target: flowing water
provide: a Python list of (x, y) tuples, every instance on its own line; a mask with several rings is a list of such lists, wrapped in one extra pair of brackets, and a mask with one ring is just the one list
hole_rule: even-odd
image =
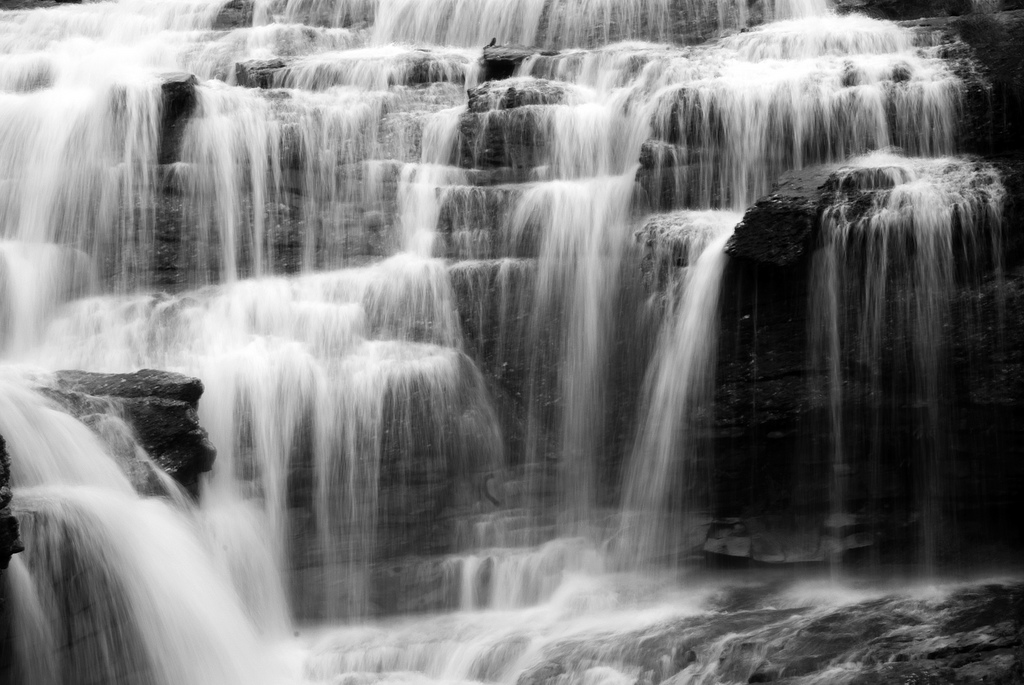
[[(758, 623), (721, 624), (723, 591), (715, 583), (675, 567), (711, 507), (711, 455), (701, 436), (713, 418), (718, 319), (728, 240), (746, 209), (788, 169), (842, 162), (841, 188), (892, 189), (860, 216), (835, 197), (814, 271), (815, 357), (828, 371), (834, 516), (846, 513), (842, 345), (853, 330), (871, 383), (891, 308), (916, 373), (921, 429), (931, 436), (913, 493), (930, 531), (940, 530), (942, 487), (943, 353), (936, 348), (951, 285), (955, 239), (979, 259), (997, 259), (1001, 190), (994, 170), (952, 156), (962, 84), (940, 59), (895, 24), (829, 14), (824, 2), (380, 0), (260, 0), (253, 5), (205, 0), (124, 0), (0, 12), (0, 430), (12, 455), (15, 504), (26, 546), (6, 576), (15, 634), (10, 670), (18, 683), (512, 682), (560, 659), (564, 682), (622, 685), (683, 672), (681, 683), (743, 682), (762, 665), (741, 643), (800, 631), (876, 597), (796, 588), (767, 592)], [(166, 498), (139, 497), (128, 470), (150, 462), (111, 408), (100, 429), (64, 414), (47, 394), (55, 369), (115, 372), (157, 367), (197, 376), (206, 384), (198, 413), (218, 453), (197, 505), (165, 481)], [(507, 80), (481, 84), (480, 51), (488, 41), (543, 46)], [(951, 588), (903, 592), (895, 602), (922, 624), (937, 620)], [(852, 678), (870, 655), (853, 643), (822, 664), (827, 683)], [(664, 636), (682, 629), (714, 646), (697, 654)], [(246, 87), (254, 64), (270, 70), (261, 89)], [(658, 236), (651, 256), (633, 234)], [(722, 37), (688, 46), (682, 37)], [(921, 553), (933, 559), (934, 531)]]
[[(841, 198), (826, 212), (824, 247), (814, 266), (812, 307), (823, 326), (813, 333), (812, 353), (827, 370), (833, 476), (832, 483), (834, 512), (848, 511), (854, 495), (846, 484), (852, 446), (843, 430), (844, 374), (863, 378), (869, 392), (880, 396), (908, 392), (917, 407), (913, 423), (925, 438), (915, 444), (911, 458), (917, 466), (911, 496), (923, 520), (924, 537), (920, 555), (926, 564), (934, 563), (940, 538), (951, 533), (942, 521), (943, 499), (955, 499), (954, 482), (946, 476), (952, 414), (948, 343), (942, 331), (951, 323), (958, 254), (973, 268), (990, 262), (998, 280), (1001, 274), (1001, 215), (1004, 190), (994, 169), (983, 164), (946, 158), (904, 158), (882, 151), (851, 161), (852, 167), (840, 170), (837, 196), (856, 189), (892, 189), (877, 195), (863, 213)], [(856, 335), (857, 367), (846, 369), (838, 351), (849, 335)], [(876, 445), (882, 440), (886, 419), (877, 414), (869, 419), (869, 440)], [(909, 389), (884, 387), (901, 382), (891, 368), (910, 368)], [(847, 317), (843, 310), (860, 312), (857, 317)]]

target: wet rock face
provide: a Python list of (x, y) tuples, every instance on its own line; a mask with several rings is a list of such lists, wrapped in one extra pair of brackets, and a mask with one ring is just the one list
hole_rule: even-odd
[(468, 91), (467, 110), (474, 113), (481, 113), (495, 109), (510, 109), (532, 105), (548, 105), (561, 104), (566, 101), (569, 88), (567, 84), (541, 79), (524, 79), (513, 82), (497, 82), (489, 81)]
[[(716, 396), (716, 416), (710, 449), (715, 455), (714, 487), (716, 512), (726, 516), (758, 516), (786, 512), (791, 520), (766, 539), (799, 549), (810, 538), (826, 538), (821, 525), (798, 525), (798, 517), (813, 512), (826, 520), (834, 466), (830, 430), (829, 367), (811, 354), (811, 338), (825, 333), (826, 322), (812, 310), (814, 265), (822, 256), (822, 212), (838, 201), (851, 218), (891, 191), (869, 179), (809, 168), (797, 183), (792, 175), (783, 177), (778, 190), (749, 209), (727, 250), (734, 256), (725, 279)], [(941, 469), (949, 489), (940, 496), (944, 512), (958, 521), (959, 539), (944, 536), (941, 542), (952, 560), (971, 547), (983, 546), (997, 557), (1020, 547), (1020, 531), (1005, 522), (1013, 517), (1015, 495), (1024, 485), (1020, 426), (1024, 424), (1024, 213), (1024, 169), (1018, 156), (987, 159), (998, 169), (1004, 189), (1001, 274), (984, 260), (958, 263), (939, 348), (938, 382), (946, 389), (940, 396)], [(900, 363), (890, 361), (908, 345), (896, 311), (890, 310), (881, 329), (880, 358), (866, 360), (860, 355), (866, 332), (847, 339), (839, 353), (843, 381), (840, 411), (844, 437), (843, 486), (856, 504), (851, 513), (872, 514), (858, 520), (854, 535), (866, 534), (877, 547), (871, 554), (905, 554), (923, 534), (917, 516), (923, 487), (920, 480), (924, 409), (915, 384), (913, 356)], [(745, 557), (773, 557), (749, 549), (757, 534), (719, 534), (714, 553)], [(885, 390), (880, 397), (868, 364), (880, 365)], [(742, 543), (748, 548), (735, 554), (729, 549)], [(953, 226), (952, 234), (957, 242), (960, 228)]]
[(155, 398), (185, 402), (195, 409), (204, 390), (202, 382), (198, 379), (171, 372), (149, 369), (145, 369), (132, 373), (108, 374), (73, 370), (57, 371), (54, 376), (61, 387), (94, 396), (110, 396), (124, 398)]
[[(783, 587), (724, 588), (712, 603), (712, 612), (675, 620), (626, 634), (570, 638), (546, 644), (534, 667), (523, 672), (517, 685), (547, 685), (559, 682), (567, 674), (610, 666), (622, 672), (639, 672), (639, 683), (717, 682), (750, 683), (850, 682), (865, 685), (896, 683), (1017, 683), (1022, 673), (1024, 638), (1019, 618), (1024, 607), (1024, 589), (1019, 585), (972, 586), (933, 600), (891, 596), (814, 607), (798, 600)], [(772, 600), (791, 608), (773, 609)]]
[(53, 7), (65, 4), (81, 4), (82, 0), (0, 0), (0, 10), (24, 10), (48, 7)]
[[(158, 168), (160, 183), (147, 210), (152, 227), (152, 249), (132, 276), (135, 282), (170, 292), (177, 292), (202, 283), (214, 282), (222, 276), (219, 260), (222, 252), (218, 233), (202, 238), (195, 229), (205, 215), (187, 191), (187, 181), (182, 179), (175, 164)], [(263, 247), (267, 271), (278, 274), (292, 274), (300, 271), (303, 255), (303, 231), (311, 219), (301, 210), (302, 198), (297, 194), (284, 189), (279, 202), (266, 202), (260, 209), (248, 201), (242, 201), (243, 215), (249, 220), (262, 219), (266, 240)], [(380, 229), (373, 224), (372, 217), (366, 217), (359, 228), (363, 229), (359, 241), (340, 231), (346, 247), (355, 257), (382, 252)], [(239, 253), (239, 269), (243, 275), (251, 275), (253, 245), (247, 243)], [(328, 253), (333, 246), (318, 242), (314, 252), (317, 259)], [(116, 278), (111, 268), (109, 278)]]
[[(974, 3), (969, 0), (836, 0), (835, 5), (836, 10), (841, 13), (855, 13), (864, 14), (875, 18), (892, 20), (911, 19), (922, 17), (933, 17), (958, 16), (971, 13), (974, 9)], [(990, 3), (994, 6), (1002, 4), (999, 0)]]
[(162, 112), (158, 160), (158, 164), (168, 164), (179, 160), (184, 132), (189, 119), (195, 110), (197, 103), (196, 88), (199, 82), (194, 75), (186, 73), (166, 74), (161, 84)]
[[(839, 172), (838, 165), (824, 165), (788, 172), (779, 179), (772, 193), (760, 199), (748, 209), (726, 248), (727, 253), (739, 260), (743, 269), (750, 267), (765, 269), (793, 269), (793, 280), (807, 268), (820, 239), (819, 230), (823, 212), (834, 204), (843, 204), (850, 219), (863, 214), (876, 197), (892, 189), (892, 180), (887, 177), (884, 169), (865, 169), (855, 174)], [(1003, 203), (1003, 242), (1009, 264), (1016, 264), (1024, 255), (1024, 232), (1020, 228), (1024, 215), (1024, 156), (1008, 151), (1003, 155), (986, 158), (997, 171), (1006, 192)]]
[[(102, 427), (104, 417), (113, 409), (132, 429), (140, 444), (159, 467), (182, 485), (195, 497), (198, 493), (199, 474), (211, 470), (216, 451), (199, 423), (197, 404), (204, 388), (198, 379), (152, 369), (126, 374), (104, 374), (79, 371), (60, 371), (55, 374), (55, 387), (43, 391), (71, 413), (98, 430)], [(140, 478), (134, 479), (136, 486), (148, 494), (162, 491), (155, 480), (140, 468)]]
[[(486, 499), (485, 478), (499, 469), (496, 458), (500, 451), (487, 408), (480, 403), (482, 389), (468, 359), (462, 358), (449, 390), (439, 391), (427, 376), (394, 381), (376, 407), (372, 398), (360, 408), (369, 413), (380, 411), (379, 419), (347, 423), (362, 451), (356, 455), (340, 447), (327, 453), (316, 446), (314, 431), (303, 428), (288, 468), (288, 577), (295, 614), (306, 619), (336, 618), (344, 614), (350, 601), (365, 613), (403, 613), (455, 607), (460, 589), (442, 557), (455, 551), (457, 524), (472, 513), (495, 508)], [(250, 468), (246, 445), (237, 459), (242, 473)], [(329, 500), (340, 505), (324, 514), (320, 508), (325, 489)], [(321, 471), (327, 458), (335, 474), (325, 481)]]
[(253, 3), (249, 0), (229, 0), (222, 7), (214, 21), (212, 28), (215, 30), (228, 30), (251, 26), (253, 21)]
[[(9, 507), (12, 497), (10, 485), (10, 461), (5, 442), (2, 436), (0, 436), (0, 570), (7, 568), (11, 556), (23, 549), (19, 536), (19, 526)], [(0, 606), (3, 602), (0, 596)]]
[(467, 112), (461, 116), (459, 127), (459, 165), (466, 167), (489, 170), (507, 168), (521, 174), (543, 163), (547, 136), (542, 117), (535, 107), (517, 107), (512, 109), (487, 111), (483, 113)]
[(528, 58), (536, 54), (555, 54), (553, 53), (542, 53), (537, 49), (525, 46), (511, 45), (489, 45), (484, 47), (481, 62), (482, 69), (481, 74), (481, 81), (488, 81), (506, 79), (512, 77), (518, 67)]
[(570, 96), (570, 87), (563, 83), (537, 78), (518, 78), (487, 82), (468, 91), (467, 110), (460, 118), (459, 128), (458, 165), (491, 173), (506, 169), (516, 180), (526, 180), (529, 171), (547, 162), (547, 146), (551, 141), (550, 122), (545, 114), (551, 111), (545, 108), (567, 103)]
[(789, 267), (805, 260), (811, 249), (814, 231), (825, 197), (825, 188), (833, 167), (812, 167), (784, 174), (773, 193), (759, 200), (747, 212), (742, 223), (738, 225), (726, 248), (728, 255), (778, 267)]
[(397, 561), (378, 563), (373, 566), (370, 573), (370, 599), (374, 612), (386, 615), (395, 615), (454, 610), (458, 607), (460, 596), (460, 580), (443, 558), (433, 557), (408, 557)]
[[(988, 96), (988, 120), (981, 119), (982, 126), (977, 129), (977, 142), (968, 137), (967, 144), (973, 144), (978, 151), (992, 153), (1024, 148), (1024, 52), (1020, 48), (1021, 37), (1024, 33), (1024, 8), (1014, 11), (990, 15), (980, 14), (963, 17), (951, 23), (960, 40), (969, 45), (976, 68), (990, 85)], [(965, 128), (965, 133), (972, 133)]]
[(286, 62), (279, 58), (264, 60), (253, 60), (237, 63), (235, 67), (235, 76), (236, 84), (243, 87), (253, 88), (268, 89), (275, 87), (275, 83), (278, 76), (287, 66)]
[(963, 106), (959, 136), (961, 149), (969, 153), (991, 155), (1024, 148), (1024, 54), (1019, 50), (1020, 36), (1024, 30), (1024, 8), (1006, 3), (1004, 12), (976, 12), (962, 16), (923, 14), (925, 18), (903, 21), (903, 25), (917, 32), (925, 44), (939, 43), (941, 54), (964, 83)]

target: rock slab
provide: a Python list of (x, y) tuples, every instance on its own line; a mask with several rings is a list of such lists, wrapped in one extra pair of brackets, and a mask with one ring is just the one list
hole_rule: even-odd
[(199, 423), (197, 404), (204, 388), (198, 379), (169, 372), (146, 369), (137, 372), (122, 374), (105, 374), (80, 371), (59, 371), (54, 374), (55, 386), (47, 394), (81, 419), (106, 411), (105, 403), (112, 403), (135, 433), (139, 443), (157, 465), (195, 496), (198, 492), (199, 475), (211, 469), (216, 452), (205, 431)]

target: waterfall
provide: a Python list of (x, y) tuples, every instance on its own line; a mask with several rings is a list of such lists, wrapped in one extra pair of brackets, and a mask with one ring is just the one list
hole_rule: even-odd
[[(756, 561), (834, 562), (888, 519), (915, 531), (916, 572), (941, 566), (947, 534), (970, 535), (955, 520), (964, 475), (953, 455), (961, 398), (948, 331), (983, 320), (954, 290), (1002, 283), (1004, 185), (995, 164), (957, 155), (976, 68), (900, 23), (835, 12), (826, 0), (117, 0), (0, 10), (0, 429), (11, 456), (12, 508), (25, 546), (0, 581), (0, 674), (16, 683), (379, 683), (486, 682), (534, 685), (649, 685), (809, 678), (835, 683), (946, 652), (922, 647), (924, 631), (952, 630), (957, 603), (1017, 606), (998, 582), (964, 600), (961, 586), (863, 591), (702, 574), (702, 560), (730, 556)], [(67, 387), (62, 369), (115, 374), (156, 368), (200, 379), (203, 396), (187, 406), (213, 470), (178, 484), (121, 400)], [(775, 271), (736, 252), (751, 212), (789, 207), (792, 172), (821, 173), (807, 193), (803, 260)], [(792, 300), (805, 369), (762, 375), (760, 295), (778, 285)], [(753, 497), (721, 497), (746, 429), (795, 446), (792, 454), (739, 476), (787, 503), (774, 509)], [(761, 553), (765, 529), (803, 519), (816, 542), (811, 554)], [(721, 412), (739, 393), (719, 383), (726, 364), (750, 384), (750, 426), (721, 425)], [(799, 426), (759, 394), (774, 382), (802, 387)], [(824, 488), (827, 511), (789, 507)], [(794, 214), (780, 219), (789, 238), (803, 226)], [(857, 543), (834, 549), (833, 528)], [(753, 316), (739, 314), (753, 290)]]
[[(957, 271), (964, 272), (992, 260), (996, 274), (1001, 274), (1001, 213), (1004, 190), (994, 169), (968, 160), (907, 158), (880, 151), (854, 161), (839, 173), (837, 199), (824, 218), (823, 250), (816, 258), (813, 273), (812, 318), (823, 325), (812, 332), (811, 352), (818, 367), (824, 367), (831, 438), (833, 515), (845, 515), (864, 494), (850, 491), (850, 454), (861, 435), (845, 435), (844, 389), (855, 377), (873, 396), (912, 397), (917, 435), (908, 455), (915, 467), (906, 502), (916, 502), (922, 517), (921, 553), (926, 564), (935, 565), (940, 537), (948, 536), (948, 502), (954, 498), (955, 480), (949, 479), (948, 430), (954, 411), (946, 345)], [(871, 488), (883, 490), (884, 468), (878, 461), (887, 419), (881, 409), (867, 421), (866, 436), (873, 458)], [(855, 190), (873, 190), (871, 204), (865, 211), (854, 208), (842, 195)], [(849, 336), (856, 336), (855, 361), (846, 362), (840, 350), (849, 346)]]
[(627, 538), (624, 551), (635, 561), (672, 553), (674, 544), (661, 518), (671, 502), (690, 516), (707, 507), (708, 468), (698, 466), (701, 453), (708, 449), (697, 436), (712, 412), (717, 322), (721, 284), (727, 259), (723, 249), (741, 215), (729, 212), (684, 212), (678, 217), (689, 265), (673, 302), (668, 305), (666, 319), (645, 384), (646, 404), (642, 410), (637, 443), (632, 456), (623, 503), (626, 525), (622, 535)]
[(13, 651), (13, 673), (25, 682), (123, 682), (174, 683), (183, 681), (212, 683), (259, 682), (270, 675), (271, 662), (261, 666), (256, 634), (231, 586), (210, 561), (193, 520), (164, 501), (139, 497), (107, 448), (87, 426), (69, 416), (22, 379), (5, 380), (1, 397), (5, 408), (1, 425), (15, 464), (11, 479), (17, 493), (16, 511), (28, 549), (18, 559), (7, 583), (15, 602), (10, 620), (26, 629)]
[(259, 682), (268, 675), (261, 667), (256, 638), (229, 587), (210, 568), (192, 530), (161, 502), (143, 502), (105, 490), (85, 487), (21, 490), (19, 510), (30, 552), (21, 562), (27, 567), (30, 579), (17, 573), (15, 592), (39, 599), (24, 609), (43, 613), (24, 617), (26, 625), (44, 624), (54, 633), (49, 651), (45, 642), (16, 655), (50, 652), (57, 659), (49, 667), (55, 670), (53, 682), (84, 681), (172, 683), (185, 681), (203, 683)]

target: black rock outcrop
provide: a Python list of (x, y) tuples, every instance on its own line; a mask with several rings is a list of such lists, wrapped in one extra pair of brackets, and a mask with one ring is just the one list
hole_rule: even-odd
[(55, 387), (43, 389), (45, 393), (74, 415), (91, 424), (113, 409), (129, 426), (154, 463), (194, 495), (198, 492), (198, 476), (212, 468), (215, 452), (205, 430), (200, 426), (197, 411), (197, 403), (203, 391), (202, 383), (197, 379), (165, 371), (144, 370), (127, 374), (103, 374), (78, 371), (59, 371), (54, 375)]
[(779, 267), (792, 266), (806, 259), (811, 249), (815, 227), (825, 199), (825, 188), (833, 169), (829, 167), (813, 167), (784, 174), (772, 194), (758, 200), (746, 213), (726, 248), (727, 253), (733, 256)]
[[(816, 510), (824, 521), (830, 496), (829, 398), (820, 394), (829, 384), (828, 369), (814, 361), (809, 342), (824, 323), (813, 316), (813, 263), (820, 250), (822, 213), (840, 191), (850, 213), (865, 203), (859, 197), (888, 190), (843, 191), (831, 169), (822, 167), (784, 176), (777, 190), (749, 209), (726, 250), (733, 256), (725, 277), (716, 394), (716, 419), (708, 450), (715, 455), (714, 499), (719, 516), (795, 515)], [(955, 492), (942, 495), (950, 517), (955, 516), (964, 538), (942, 540), (952, 555), (979, 542), (1019, 550), (1021, 532), (1008, 523), (1024, 485), (1024, 457), (1020, 450), (1024, 420), (1024, 233), (1022, 160), (1007, 156), (987, 159), (998, 170), (1007, 193), (1003, 211), (1003, 268), (983, 263), (959, 263), (942, 338), (942, 382), (949, 392), (939, 400), (950, 418), (943, 424), (942, 469)], [(859, 358), (860, 341), (853, 337), (841, 351), (843, 432), (850, 461), (843, 466), (849, 492), (856, 492), (856, 511), (884, 515), (872, 537), (893, 542), (915, 538), (916, 502), (921, 486), (912, 455), (922, 447), (922, 404), (914, 391), (913, 366)], [(907, 345), (891, 320), (882, 330), (884, 355)], [(879, 396), (865, 370), (868, 362), (883, 364), (886, 391)], [(807, 534), (819, 535), (819, 524), (804, 527)]]
[(528, 58), (536, 54), (541, 54), (540, 50), (526, 46), (514, 45), (491, 45), (484, 47), (481, 62), (482, 69), (481, 76), (481, 81), (499, 80), (510, 78), (521, 64)]
[(9, 507), (12, 497), (12, 492), (10, 486), (10, 460), (4, 439), (0, 435), (0, 570), (7, 568), (11, 556), (23, 549), (19, 536), (19, 529), (17, 520), (13, 516)]
[(170, 164), (180, 159), (182, 143), (186, 126), (197, 105), (196, 88), (199, 82), (194, 75), (187, 73), (173, 73), (164, 75), (161, 85), (162, 110), (158, 157), (158, 164)]

